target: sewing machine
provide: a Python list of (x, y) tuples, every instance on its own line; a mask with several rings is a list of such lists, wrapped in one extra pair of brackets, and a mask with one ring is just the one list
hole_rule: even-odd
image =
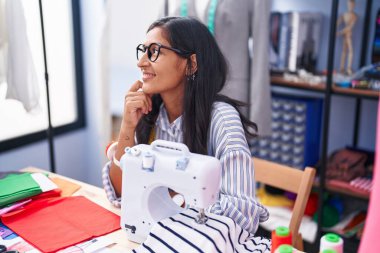
[(199, 215), (196, 221), (199, 225), (208, 222), (203, 210), (217, 201), (221, 177), (221, 165), (219, 160), (214, 157), (190, 153), (186, 145), (178, 143), (161, 140), (156, 140), (150, 145), (141, 144), (133, 147), (125, 149), (125, 153), (120, 160), (122, 171), (122, 191), (121, 224), (122, 229), (126, 230), (128, 239), (135, 242), (142, 243), (147, 237), (152, 226), (157, 222), (161, 220), (174, 215), (184, 210), (172, 200), (167, 189), (169, 188), (183, 195), (187, 207), (193, 207), (199, 209)]

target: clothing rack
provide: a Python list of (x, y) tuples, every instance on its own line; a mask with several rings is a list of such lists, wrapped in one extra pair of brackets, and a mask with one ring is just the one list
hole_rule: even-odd
[(44, 67), (45, 71), (44, 78), (45, 76), (46, 95), (47, 103), (48, 123), (48, 127), (46, 131), (47, 135), (49, 148), (50, 166), (50, 171), (54, 173), (56, 172), (55, 162), (54, 147), (54, 143), (53, 139), (54, 137), (53, 132), (53, 128), (51, 122), (51, 111), (50, 106), (49, 85), (49, 79), (47, 63), (46, 50), (45, 33), (44, 28), (43, 9), (42, 4), (42, 0), (39, 0), (40, 19), (41, 25), (41, 33), (42, 37), (43, 49)]

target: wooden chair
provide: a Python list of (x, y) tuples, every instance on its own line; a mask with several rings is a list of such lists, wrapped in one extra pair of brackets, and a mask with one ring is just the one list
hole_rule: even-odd
[(289, 226), (289, 228), (292, 234), (292, 245), (299, 250), (303, 251), (303, 243), (301, 234), (299, 232), (301, 222), (312, 186), (316, 170), (310, 167), (306, 167), (304, 171), (276, 163), (257, 158), (253, 158), (255, 173), (255, 181), (297, 194)]

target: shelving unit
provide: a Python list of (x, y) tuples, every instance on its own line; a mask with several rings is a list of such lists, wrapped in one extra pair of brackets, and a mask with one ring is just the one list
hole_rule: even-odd
[[(327, 190), (327, 191), (335, 193), (341, 195), (353, 197), (365, 200), (369, 200), (369, 193), (361, 193), (355, 192), (351, 190), (345, 189), (343, 189), (340, 187), (335, 186), (328, 183), (327, 184), (326, 182), (325, 187)], [(318, 181), (315, 181), (313, 185), (317, 190), (320, 186)]]
[(332, 87), (333, 94), (351, 96), (361, 98), (366, 98), (371, 99), (369, 98), (378, 99), (379, 97), (380, 91), (372, 90), (359, 89), (347, 88), (343, 88), (335, 86)]
[(270, 80), (271, 80), (272, 85), (284, 87), (291, 88), (306, 90), (310, 90), (320, 92), (324, 92), (326, 87), (325, 83), (312, 84), (304, 82), (289, 81), (282, 77), (276, 76), (272, 76)]
[[(292, 81), (286, 80), (285, 78), (278, 76), (272, 76), (270, 80), (273, 86), (275, 86), (305, 90), (309, 90), (319, 92), (325, 92), (326, 84), (324, 83), (311, 84), (306, 82)], [(369, 89), (364, 89), (344, 88), (333, 85), (332, 90), (332, 94), (362, 98), (374, 99), (378, 99), (380, 95), (380, 91), (373, 90)]]
[[(303, 91), (311, 91), (317, 94), (323, 94), (324, 102), (321, 147), (321, 167), (319, 172), (320, 176), (318, 181), (313, 186), (319, 190), (319, 196), (323, 196), (325, 192), (329, 192), (351, 198), (355, 198), (369, 202), (369, 193), (360, 193), (340, 188), (330, 184), (326, 180), (325, 175), (328, 153), (328, 135), (330, 123), (331, 102), (332, 96), (338, 96), (351, 97), (355, 98), (356, 110), (354, 124), (354, 138), (353, 145), (356, 147), (358, 143), (359, 122), (361, 110), (361, 99), (369, 99), (378, 100), (380, 96), (380, 91), (338, 87), (333, 83), (334, 59), (336, 28), (336, 24), (338, 13), (339, 0), (331, 0), (331, 7), (329, 39), (328, 46), (326, 83), (311, 84), (297, 81), (290, 81), (280, 76), (275, 75), (271, 76), (271, 84), (275, 87), (281, 87), (289, 89), (295, 89)], [(371, 12), (372, 0), (366, 0), (365, 17), (361, 54), (361, 58), (360, 62), (361, 66), (366, 65), (366, 55), (368, 48), (368, 35), (369, 29), (367, 24), (369, 23)], [(354, 238), (352, 239), (347, 239), (348, 244), (345, 244), (345, 252), (355, 252), (361, 240)], [(320, 210), (317, 223), (322, 225), (322, 211), (324, 206), (323, 199), (319, 197), (318, 210)], [(320, 238), (324, 232), (318, 224), (318, 230), (317, 237)], [(317, 239), (316, 243), (319, 244), (319, 240)], [(315, 248), (320, 248), (316, 244)]]

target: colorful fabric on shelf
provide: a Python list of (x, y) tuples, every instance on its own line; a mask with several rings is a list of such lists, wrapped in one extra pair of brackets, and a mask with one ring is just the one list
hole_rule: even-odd
[(342, 190), (346, 190), (359, 194), (363, 195), (367, 195), (371, 192), (367, 190), (362, 188), (359, 188), (350, 184), (349, 182), (346, 182), (338, 180), (326, 180), (326, 185), (331, 187), (335, 187), (340, 189)]
[(310, 195), (307, 203), (305, 208), (305, 212), (304, 215), (312, 216), (317, 212), (318, 208), (318, 194), (316, 193), (310, 193)]
[(367, 178), (358, 177), (351, 181), (350, 180), (350, 185), (356, 188), (361, 189), (365, 191), (370, 192), (372, 188), (372, 180)]
[(260, 201), (261, 204), (265, 206), (270, 206), (289, 207), (293, 207), (294, 203), (294, 201), (289, 199), (283, 195), (278, 195), (268, 194), (262, 186), (257, 192), (257, 195), (256, 195)]
[(82, 196), (65, 197), (42, 199), (34, 200), (23, 208), (6, 214), (1, 217), (3, 223), (16, 233), (40, 250), (44, 252), (53, 252), (95, 237), (109, 233), (120, 228), (120, 217), (117, 215), (103, 208)]

